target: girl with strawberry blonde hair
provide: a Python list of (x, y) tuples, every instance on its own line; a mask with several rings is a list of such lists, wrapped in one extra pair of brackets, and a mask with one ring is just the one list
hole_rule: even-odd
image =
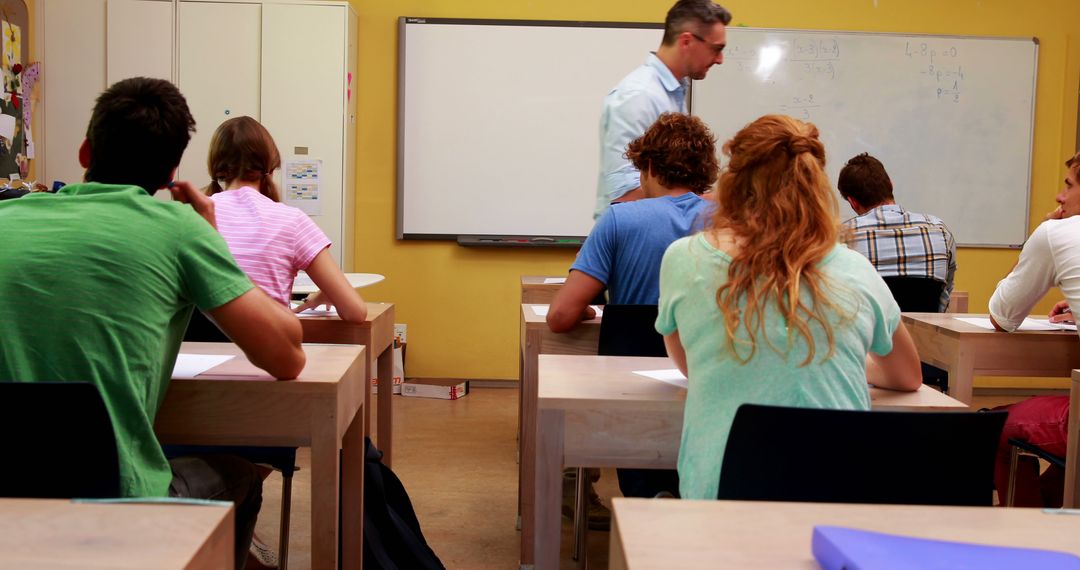
[(918, 355), (890, 291), (866, 258), (841, 244), (837, 200), (825, 173), (825, 150), (815, 126), (783, 115), (767, 115), (747, 125), (722, 147), (729, 160), (720, 177), (717, 198), (719, 205), (708, 230), (676, 241), (667, 250), (661, 268), (658, 331), (665, 336), (668, 353), (690, 380), (678, 466), (682, 498), (716, 499), (724, 448), (735, 412), (742, 403), (838, 409), (869, 410), (868, 381), (883, 388), (914, 391), (922, 383)]

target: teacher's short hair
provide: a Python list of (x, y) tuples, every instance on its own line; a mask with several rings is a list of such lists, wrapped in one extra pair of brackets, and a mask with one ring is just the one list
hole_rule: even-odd
[(669, 10), (666, 16), (663, 40), (663, 45), (670, 45), (674, 43), (677, 36), (686, 31), (692, 26), (697, 30), (719, 23), (727, 25), (732, 21), (732, 15), (727, 9), (709, 0), (679, 0)]

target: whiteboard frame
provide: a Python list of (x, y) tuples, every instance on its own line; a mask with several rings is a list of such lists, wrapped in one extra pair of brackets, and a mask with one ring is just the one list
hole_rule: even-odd
[(614, 28), (663, 30), (665, 24), (653, 22), (629, 22), (558, 20), (473, 19), (467, 18), (431, 18), (403, 16), (398, 19), (397, 149), (396, 166), (396, 238), (400, 240), (459, 240), (459, 238), (474, 239), (494, 237), (505, 238), (510, 241), (537, 238), (554, 238), (556, 242), (563, 240), (583, 240), (586, 235), (478, 234), (471, 232), (464, 234), (444, 234), (404, 233), (405, 199), (404, 177), (405, 167), (405, 128), (406, 26), (411, 25), (469, 25), (555, 27), (564, 28)]
[[(1024, 221), (1022, 234), (1024, 238), (1018, 243), (973, 243), (955, 242), (957, 247), (1020, 249), (1030, 234), (1032, 179), (1036, 112), (1037, 86), (1039, 67), (1040, 42), (1037, 36), (1000, 36), (887, 32), (872, 32), (868, 31), (782, 28), (737, 27), (741, 31), (792, 33), (914, 38), (978, 40), (1029, 42), (1034, 43), (1033, 62), (1033, 73), (1031, 82), (1030, 129), (1028, 135), (1028, 147)], [(694, 87), (692, 84), (688, 94), (687, 106), (689, 114), (695, 114), (693, 106)], [(1080, 116), (1078, 116), (1077, 133), (1077, 148), (1080, 148)]]

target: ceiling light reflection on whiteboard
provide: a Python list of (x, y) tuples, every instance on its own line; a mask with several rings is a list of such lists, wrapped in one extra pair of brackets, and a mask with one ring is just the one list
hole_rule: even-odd
[(763, 81), (769, 78), (784, 55), (784, 51), (782, 47), (777, 44), (772, 46), (766, 46), (761, 49), (759, 53), (759, 62), (755, 74)]

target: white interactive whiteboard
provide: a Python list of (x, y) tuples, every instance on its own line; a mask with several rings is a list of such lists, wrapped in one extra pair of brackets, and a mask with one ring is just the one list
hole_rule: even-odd
[(550, 236), (585, 237), (592, 228), (599, 163), (599, 119), (604, 96), (660, 44), (663, 26), (656, 24), (467, 20), (401, 18), (399, 26), (398, 238), (454, 238), (458, 236)]
[[(1032, 38), (991, 38), (757, 29), (729, 27), (725, 62), (692, 87), (690, 109), (708, 123), (722, 143), (755, 117), (770, 113), (784, 113), (816, 123), (826, 146), (833, 185), (845, 160), (863, 151), (881, 158), (894, 182), (896, 200), (910, 210), (938, 215), (951, 227), (960, 245), (1018, 246), (1026, 239), (1038, 45)], [(401, 18), (399, 22), (398, 149), (398, 238), (433, 239), (467, 236), (585, 236), (591, 230), (598, 172), (600, 111), (604, 95), (660, 45), (661, 24)]]
[[(868, 152), (882, 160), (893, 182), (895, 200), (909, 210), (937, 215), (951, 228), (959, 245), (1019, 246), (1027, 234), (1038, 43), (1031, 38), (992, 38), (759, 29), (730, 27), (724, 65), (712, 69), (706, 79), (693, 85), (692, 112), (707, 122), (722, 142), (762, 114), (784, 113), (816, 124), (827, 150), (827, 166), (833, 186), (845, 161), (858, 153)], [(845, 204), (844, 217), (854, 214)]]

